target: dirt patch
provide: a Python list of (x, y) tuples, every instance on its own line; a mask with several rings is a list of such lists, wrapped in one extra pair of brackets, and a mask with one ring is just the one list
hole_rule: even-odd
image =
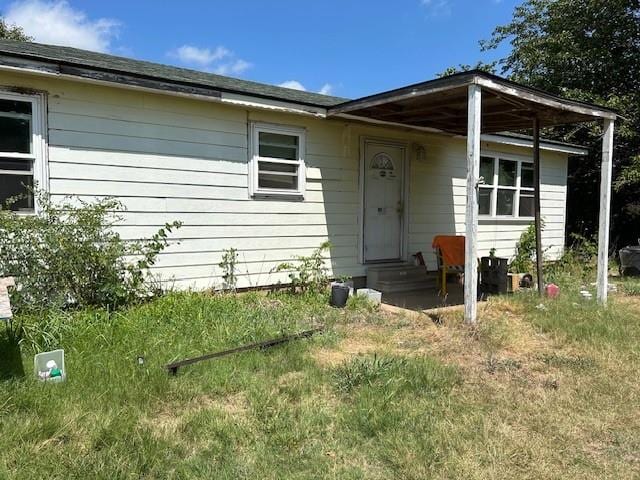
[(555, 381), (555, 373), (540, 359), (553, 348), (549, 338), (536, 332), (525, 319), (526, 312), (522, 306), (500, 299), (491, 299), (482, 305), (480, 312), (481, 320), (475, 328), (464, 324), (461, 312), (455, 309), (443, 309), (439, 314), (439, 322), (434, 322), (431, 316), (423, 313), (407, 312), (402, 309), (386, 309), (384, 324), (344, 324), (337, 327), (344, 339), (332, 347), (323, 347), (312, 352), (314, 359), (322, 366), (334, 366), (358, 355), (384, 354), (406, 356), (429, 356), (450, 365), (454, 365), (465, 372), (471, 383), (489, 382), (498, 385), (505, 382), (542, 390)]
[(344, 339), (336, 345), (332, 347), (323, 347), (311, 352), (314, 359), (322, 366), (334, 366), (343, 362), (355, 356), (386, 352), (389, 348), (382, 340), (386, 332), (387, 328), (379, 325), (367, 325), (360, 324), (356, 325), (349, 325), (338, 327), (339, 331), (344, 335)]

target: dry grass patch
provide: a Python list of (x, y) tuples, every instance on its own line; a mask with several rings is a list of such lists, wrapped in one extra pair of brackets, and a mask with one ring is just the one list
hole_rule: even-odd
[(216, 396), (208, 395), (199, 395), (186, 402), (175, 401), (161, 404), (159, 409), (140, 419), (140, 425), (149, 429), (156, 438), (167, 440), (174, 440), (181, 435), (181, 428), (195, 415), (205, 412), (218, 412), (235, 420), (247, 420), (249, 405), (246, 397), (242, 392), (233, 394)]

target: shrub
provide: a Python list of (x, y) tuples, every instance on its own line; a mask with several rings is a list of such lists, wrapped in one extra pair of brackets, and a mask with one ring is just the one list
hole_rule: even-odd
[(597, 243), (593, 240), (573, 232), (570, 236), (571, 240), (571, 245), (567, 247), (559, 260), (545, 266), (545, 274), (549, 280), (559, 284), (575, 284), (577, 279), (580, 283), (589, 281), (594, 277), (597, 266)]
[(47, 194), (36, 193), (41, 214), (24, 216), (8, 210), (0, 210), (0, 276), (15, 276), (17, 285), (12, 295), (12, 303), (17, 310), (38, 310), (51, 307), (83, 306), (102, 306), (113, 308), (130, 303), (152, 293), (149, 284), (148, 268), (155, 263), (157, 256), (168, 244), (168, 233), (180, 226), (179, 222), (167, 224), (148, 240), (124, 241), (112, 228), (124, 208), (118, 200), (110, 199), (87, 202), (66, 197), (58, 204), (54, 204)]
[(536, 243), (535, 224), (531, 223), (521, 235), (516, 245), (516, 253), (510, 264), (510, 269), (512, 273), (529, 273), (534, 271), (534, 262), (536, 251)]
[(299, 290), (304, 291), (319, 291), (329, 284), (328, 271), (324, 262), (324, 253), (331, 248), (330, 242), (326, 241), (313, 251), (311, 255), (307, 256), (296, 256), (297, 263), (285, 262), (278, 265), (271, 272), (290, 271), (289, 276), (291, 282), (291, 286), (294, 291)]

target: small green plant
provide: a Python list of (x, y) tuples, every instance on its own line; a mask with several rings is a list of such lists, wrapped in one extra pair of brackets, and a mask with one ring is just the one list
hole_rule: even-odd
[(640, 296), (640, 281), (636, 280), (637, 281), (629, 281), (622, 283), (622, 290), (626, 295), (635, 296)]
[(336, 388), (340, 391), (345, 393), (349, 393), (357, 387), (364, 385), (372, 386), (382, 381), (392, 378), (394, 373), (406, 363), (405, 359), (380, 357), (375, 354), (373, 357), (363, 358), (355, 358), (340, 365), (333, 373), (333, 377)]
[(230, 291), (235, 292), (237, 284), (236, 268), (238, 257), (237, 250), (234, 248), (230, 248), (223, 251), (222, 261), (218, 265), (223, 271), (222, 277), (224, 282), (222, 287), (226, 291)]
[(375, 303), (367, 298), (366, 296), (358, 295), (354, 294), (348, 298), (346, 306), (348, 310), (356, 312), (357, 311), (370, 314), (379, 311), (379, 304)]
[(289, 276), (292, 291), (299, 291), (303, 292), (310, 291), (316, 292), (320, 291), (329, 284), (328, 270), (325, 264), (325, 259), (324, 255), (331, 247), (330, 241), (324, 242), (308, 256), (296, 256), (297, 263), (286, 262), (281, 263), (271, 270), (271, 273), (285, 271), (290, 271)]
[[(516, 245), (516, 252), (510, 264), (510, 271), (513, 273), (531, 273), (534, 269), (534, 263), (536, 252), (536, 239), (535, 224), (531, 223), (521, 235)], [(540, 228), (544, 228), (543, 223)]]
[(47, 308), (98, 306), (117, 308), (153, 294), (150, 282), (149, 268), (155, 264), (158, 255), (168, 244), (168, 234), (181, 226), (179, 222), (168, 223), (147, 240), (123, 240), (113, 227), (120, 218), (118, 214), (124, 209), (121, 203), (113, 199), (104, 199), (93, 202), (67, 197), (55, 205), (47, 194), (36, 192), (40, 211), (38, 215), (21, 215), (6, 209), (0, 210), (0, 276), (14, 276), (17, 284), (11, 295), (12, 303), (16, 311), (41, 310)]

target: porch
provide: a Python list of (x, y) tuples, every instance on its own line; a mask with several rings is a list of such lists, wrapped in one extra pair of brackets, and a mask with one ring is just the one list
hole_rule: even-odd
[[(469, 71), (344, 103), (328, 109), (327, 116), (366, 123), (399, 127), (421, 131), (444, 133), (457, 138), (466, 137), (466, 186), (464, 222), (465, 247), (464, 260), (465, 280), (463, 296), (465, 308), (465, 320), (471, 324), (477, 320), (478, 287), (477, 283), (479, 188), (484, 179), (480, 176), (480, 151), (481, 135), (529, 129), (533, 131), (533, 209), (535, 213), (538, 291), (542, 294), (544, 287), (542, 268), (542, 220), (540, 196), (540, 128), (603, 120), (603, 135), (597, 292), (599, 301), (604, 304), (607, 299), (607, 279), (610, 202), (614, 122), (618, 115), (614, 112), (599, 106), (561, 98), (543, 91), (524, 86), (482, 71)], [(435, 297), (425, 289), (424, 299), (417, 293), (401, 298), (387, 295), (387, 301), (414, 305), (433, 304), (438, 296), (434, 288)], [(382, 208), (376, 208), (380, 214), (394, 214)], [(377, 152), (384, 158), (393, 156), (388, 152)], [(362, 259), (367, 263), (366, 253)], [(397, 211), (403, 212), (400, 204)], [(386, 166), (381, 169), (386, 174)]]
[(382, 292), (382, 303), (384, 304), (411, 310), (425, 310), (448, 306), (462, 305), (464, 303), (463, 286), (457, 275), (453, 274), (448, 276), (446, 293), (443, 293), (438, 272), (433, 270), (429, 271), (425, 266), (418, 266), (406, 263), (383, 266), (372, 266), (367, 269), (366, 286)]

